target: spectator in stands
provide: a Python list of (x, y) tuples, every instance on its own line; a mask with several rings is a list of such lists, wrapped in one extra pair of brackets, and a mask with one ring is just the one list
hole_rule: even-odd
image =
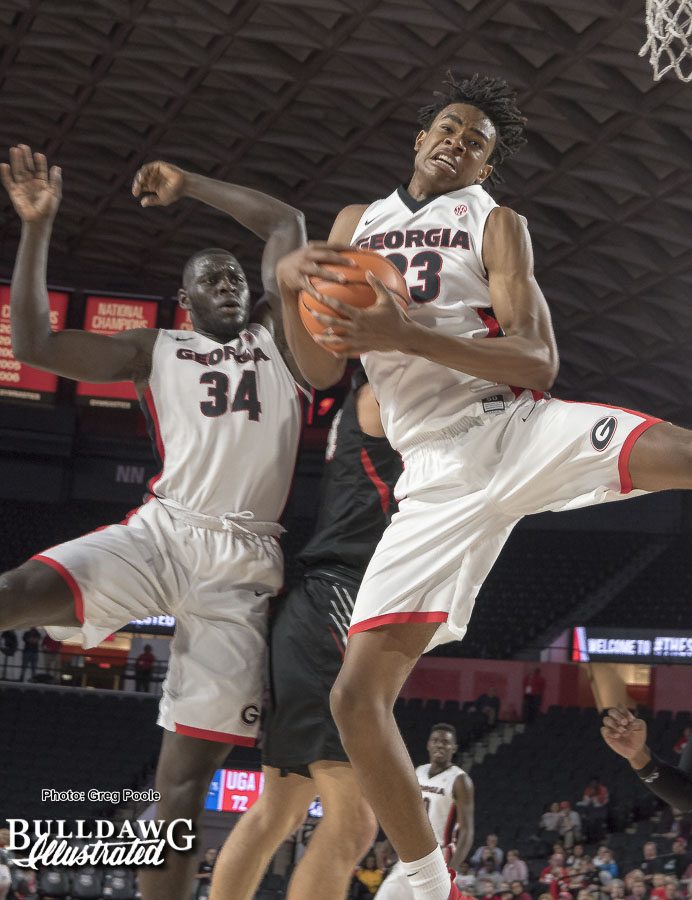
[(635, 881), (640, 880), (644, 880), (644, 873), (639, 867), (627, 873), (624, 877), (625, 891), (626, 896), (629, 896), (632, 892), (632, 888)]
[(472, 870), (468, 861), (463, 861), (459, 866), (458, 874), (456, 880), (456, 884), (460, 891), (465, 895), (475, 895), (477, 880), (475, 874)]
[(519, 880), (513, 880), (510, 884), (511, 891), (513, 900), (532, 900), (531, 894), (525, 889), (525, 885)]
[(495, 894), (495, 886), (492, 880), (486, 879), (478, 879), (478, 891), (477, 897), (481, 900), (494, 900)]
[(654, 873), (663, 873), (664, 869), (664, 862), (658, 854), (658, 849), (656, 843), (652, 841), (648, 841), (643, 846), (643, 859), (638, 868), (641, 870), (644, 881), (645, 880), (647, 887), (651, 887), (653, 880)]
[(549, 805), (546, 805), (545, 809), (538, 823), (538, 835), (532, 835), (530, 839), (538, 843), (537, 851), (532, 855), (539, 856), (550, 853), (552, 844), (559, 838), (559, 833), (558, 829), (560, 820), (560, 810), (559, 803), (554, 802)]
[(611, 880), (619, 875), (619, 868), (613, 857), (613, 854), (607, 846), (603, 845), (599, 847), (597, 855), (593, 859), (593, 864), (599, 873), (600, 879), (602, 884), (608, 884)]
[(671, 878), (667, 878), (665, 885), (665, 900), (679, 900), (682, 896), (681, 887), (677, 879)]
[(498, 888), (502, 881), (502, 878), (496, 862), (495, 857), (490, 849), (486, 848), (483, 853), (482, 861), (476, 872), (477, 881), (481, 883), (486, 882), (491, 882), (493, 889), (493, 894), (497, 892)]
[(503, 880), (511, 884), (514, 881), (518, 881), (523, 885), (528, 885), (528, 868), (526, 862), (519, 858), (518, 850), (514, 849), (507, 851), (507, 861), (504, 866), (501, 873)]
[(567, 859), (566, 863), (568, 867), (573, 866), (575, 862), (582, 859), (585, 856), (583, 843), (579, 842), (575, 843), (570, 854)]
[(495, 895), (494, 900), (514, 900), (514, 896), (512, 892), (508, 883), (504, 881), (500, 883)]
[(647, 900), (648, 896), (648, 890), (646, 882), (642, 879), (637, 879), (632, 882), (631, 893), (626, 898), (626, 900)]
[(609, 799), (608, 789), (601, 783), (599, 776), (593, 776), (585, 789), (581, 800), (577, 805), (580, 809), (586, 841), (593, 842), (602, 838), (604, 833)]
[(611, 900), (624, 900), (625, 894), (624, 882), (617, 878), (613, 878), (611, 882), (607, 885), (606, 890)]
[(486, 849), (492, 851), (497, 867), (501, 867), (504, 860), (504, 852), (498, 846), (498, 839), (496, 834), (488, 834), (484, 845), (480, 846), (474, 853), (471, 858), (471, 864), (475, 867), (480, 866), (483, 859), (483, 854)]
[(11, 662), (18, 648), (18, 639), (15, 630), (7, 630), (2, 632), (0, 639), (0, 649), (3, 655), (3, 667), (2, 678), (6, 680), (8, 665)]
[(673, 746), (673, 751), (680, 756), (686, 748), (691, 734), (692, 734), (692, 728), (688, 725), (684, 727), (682, 734), (678, 739)]
[(137, 658), (135, 664), (135, 687), (137, 692), (149, 692), (153, 669), (156, 659), (153, 653), (151, 645), (148, 644), (144, 646), (143, 652)]
[(43, 652), (44, 668), (48, 676), (54, 681), (60, 677), (60, 653), (62, 645), (61, 642), (54, 639), (47, 633), (43, 637), (41, 644), (41, 648)]
[(656, 898), (656, 900), (666, 900), (666, 894), (665, 890), (666, 876), (662, 873), (655, 873), (652, 880), (652, 889), (650, 894), (650, 898)]
[(582, 829), (581, 818), (578, 812), (572, 809), (569, 801), (562, 801), (559, 806), (560, 812), (557, 822), (557, 829), (565, 849), (569, 850), (577, 843), (581, 841), (581, 833)]
[(545, 688), (545, 680), (542, 675), (540, 668), (536, 667), (532, 672), (525, 677), (523, 684), (524, 697), (523, 702), (523, 716), (526, 723), (529, 724), (533, 722), (541, 709), (542, 698)]
[(661, 832), (661, 836), (671, 839), (675, 839), (678, 837), (689, 839), (692, 833), (692, 822), (678, 809), (668, 807), (663, 810), (660, 824)]
[(195, 894), (195, 898), (199, 897), (203, 892), (203, 888), (211, 884), (211, 879), (218, 852), (217, 848), (210, 848), (205, 851), (203, 860), (200, 862), (195, 879), (197, 883)]
[(32, 679), (36, 673), (41, 635), (37, 628), (33, 627), (24, 632), (23, 637), (22, 663), (20, 677), (20, 681), (24, 681), (24, 676), (28, 667), (31, 671)]
[(474, 703), (476, 707), (486, 718), (490, 726), (493, 726), (499, 717), (500, 705), (500, 700), (497, 696), (494, 686), (490, 686), (485, 693), (481, 694)]
[(384, 871), (377, 867), (376, 854), (370, 853), (365, 858), (362, 866), (357, 869), (355, 876), (357, 881), (363, 888), (357, 896), (364, 896), (362, 897), (374, 896), (377, 892), (384, 879)]
[(564, 865), (564, 855), (555, 852), (550, 858), (549, 865), (544, 868), (538, 877), (542, 888), (546, 889), (554, 900), (558, 900), (559, 892), (569, 891), (569, 874)]
[(663, 859), (663, 872), (667, 875), (672, 875), (678, 880), (683, 878), (688, 868), (692, 862), (692, 859), (687, 851), (687, 842), (684, 837), (676, 837), (673, 842), (671, 854)]

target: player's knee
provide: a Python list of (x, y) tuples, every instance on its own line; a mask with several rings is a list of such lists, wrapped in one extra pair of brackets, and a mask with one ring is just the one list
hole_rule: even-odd
[(157, 779), (157, 789), (161, 795), (161, 800), (158, 805), (160, 817), (169, 821), (178, 818), (190, 819), (195, 823), (201, 814), (211, 778), (211, 773), (207, 778), (196, 775), (188, 777)]
[(364, 721), (372, 721), (377, 714), (380, 706), (379, 700), (374, 690), (368, 690), (366, 685), (358, 678), (352, 678), (343, 675), (343, 669), (341, 674), (330, 691), (330, 705), (332, 714), (342, 736), (351, 732), (355, 729), (360, 730)]
[(272, 802), (265, 793), (253, 807), (251, 811), (253, 815), (253, 831), (265, 835), (279, 835), (288, 837), (300, 828), (306, 819), (307, 809), (303, 806), (282, 802)]
[(359, 800), (348, 804), (348, 808), (333, 809), (325, 808), (325, 815), (319, 827), (326, 833), (332, 831), (337, 837), (330, 846), (338, 846), (343, 859), (354, 865), (363, 857), (372, 846), (377, 834), (377, 822), (371, 808), (364, 799)]

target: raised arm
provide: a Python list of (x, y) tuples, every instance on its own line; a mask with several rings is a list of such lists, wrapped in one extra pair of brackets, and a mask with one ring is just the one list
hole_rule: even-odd
[(453, 788), (456, 810), (456, 822), (457, 828), (456, 847), (449, 864), (454, 869), (458, 869), (459, 865), (466, 859), (472, 847), (474, 836), (474, 789), (472, 779), (465, 773), (459, 775), (455, 780)]
[(27, 145), (10, 148), (10, 163), (0, 165), (0, 178), (22, 223), (21, 237), (11, 284), (11, 327), (13, 353), (19, 361), (72, 379), (99, 382), (133, 380), (141, 391), (145, 385), (151, 365), (151, 353), (157, 332), (153, 329), (134, 329), (110, 337), (79, 330), (51, 331), (46, 277), (48, 252), (53, 222), (61, 201), (61, 170), (54, 165), (49, 172), (45, 156), (39, 153), (33, 154)]
[(277, 269), (277, 273), (282, 302), (284, 327), (287, 341), (293, 355), (305, 379), (316, 388), (324, 389), (339, 381), (345, 369), (346, 361), (317, 343), (308, 333), (301, 321), (298, 309), (298, 295), (303, 289), (324, 303), (324, 298), (310, 283), (309, 277), (317, 275), (328, 281), (339, 282), (340, 276), (322, 267), (329, 263), (343, 265), (345, 261), (335, 250), (348, 247), (356, 225), (366, 206), (351, 206), (344, 209), (337, 217), (331, 231), (328, 243), (314, 242), (282, 259)]
[[(488, 275), (491, 305), (506, 337), (499, 340), (480, 341), (449, 336), (415, 323), (401, 310), (391, 293), (374, 276), (368, 278), (378, 294), (378, 301), (368, 309), (351, 310), (333, 299), (327, 298), (327, 304), (348, 319), (338, 340), (347, 346), (349, 352), (386, 351), (397, 350), (412, 355), (418, 355), (445, 366), (491, 382), (514, 384), (538, 390), (547, 390), (552, 386), (558, 370), (558, 358), (549, 310), (533, 274), (533, 257), (529, 235), (522, 218), (508, 208), (497, 208), (490, 215), (485, 229), (483, 256)], [(326, 349), (337, 340), (328, 336), (318, 338)], [(336, 321), (328, 316), (317, 316), (321, 323), (330, 326)]]
[(183, 197), (195, 199), (226, 213), (265, 242), (261, 266), (263, 293), (253, 312), (253, 320), (261, 322), (273, 335), (290, 367), (294, 365), (285, 342), (281, 318), (281, 304), (276, 274), (279, 259), (306, 244), (305, 222), (303, 212), (271, 196), (253, 189), (191, 173), (167, 162), (157, 161), (144, 165), (135, 176), (132, 188), (133, 195), (139, 198), (142, 206), (167, 206)]

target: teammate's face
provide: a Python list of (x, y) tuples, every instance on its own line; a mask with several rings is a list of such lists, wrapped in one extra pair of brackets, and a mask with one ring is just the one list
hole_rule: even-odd
[(446, 193), (483, 182), (492, 173), (492, 166), (487, 162), (497, 141), (495, 127), (485, 114), (475, 107), (468, 104), (450, 104), (439, 113), (428, 130), (419, 132), (415, 145), (416, 155), (414, 165), (414, 173), (409, 190), (416, 199)]
[(189, 310), (195, 330), (225, 342), (234, 338), (247, 326), (250, 313), (250, 292), (245, 275), (236, 258), (231, 253), (213, 253), (196, 260), (186, 275), (185, 282), (178, 295), (180, 305)]
[(431, 733), (427, 745), (427, 749), (429, 756), (430, 764), (442, 768), (449, 767), (452, 763), (452, 759), (458, 747), (451, 733), (443, 730), (436, 730)]

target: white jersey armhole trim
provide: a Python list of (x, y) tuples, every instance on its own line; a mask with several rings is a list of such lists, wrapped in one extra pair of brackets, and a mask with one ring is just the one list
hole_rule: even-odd
[(266, 327), (259, 322), (252, 322), (247, 326), (247, 330), (253, 333), (253, 329), (259, 329), (261, 334), (263, 332), (266, 337), (275, 349), (282, 364), (286, 372), (299, 392), (311, 403), (312, 397), (308, 390), (298, 383), (283, 357), (281, 352), (273, 337)]
[(495, 210), (501, 208), (499, 204), (490, 207), (485, 213), (480, 223), (481, 241), (481, 245), (479, 249), (479, 263), (487, 282), (489, 280), (488, 272), (484, 262), (483, 254), (483, 250), (485, 235), (485, 231), (490, 214)]

